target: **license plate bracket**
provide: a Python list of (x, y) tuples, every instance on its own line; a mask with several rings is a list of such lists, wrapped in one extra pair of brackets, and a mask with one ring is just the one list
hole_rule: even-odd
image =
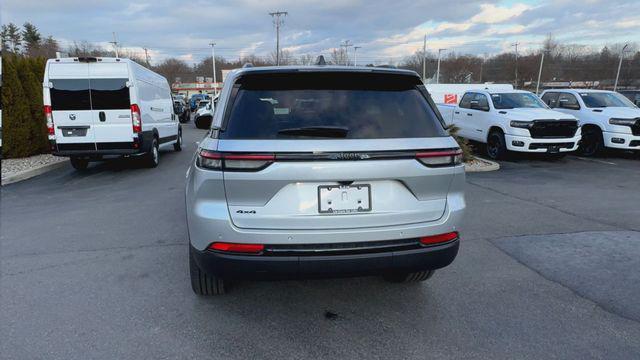
[(547, 149), (548, 153), (553, 153), (551, 154), (559, 153), (560, 149), (560, 146), (558, 145), (549, 145)]
[(371, 211), (371, 184), (353, 184), (351, 185), (324, 185), (318, 186), (318, 212), (322, 214), (351, 214), (367, 212)]

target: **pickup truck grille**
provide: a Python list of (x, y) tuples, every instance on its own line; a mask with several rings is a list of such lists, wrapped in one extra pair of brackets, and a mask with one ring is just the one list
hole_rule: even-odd
[(532, 138), (570, 138), (574, 136), (578, 128), (577, 121), (573, 120), (561, 120), (557, 121), (553, 120), (535, 120), (533, 126), (529, 128), (530, 132)]

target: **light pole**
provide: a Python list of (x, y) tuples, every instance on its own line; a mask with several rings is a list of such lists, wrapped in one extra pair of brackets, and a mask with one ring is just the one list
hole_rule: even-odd
[(212, 50), (212, 56), (213, 78), (214, 96), (217, 95), (217, 82), (216, 73), (215, 54), (215, 45), (217, 45), (213, 42), (209, 44), (211, 46)]
[(619, 77), (620, 72), (623, 58), (624, 57), (624, 53), (629, 44), (625, 44), (621, 51), (620, 56), (619, 62), (617, 70), (616, 78), (613, 91), (616, 91), (618, 83)]
[(423, 83), (426, 83), (426, 42), (427, 36), (425, 33), (424, 38), (423, 44), (422, 61), (422, 73)]
[(280, 28), (283, 23), (281, 16), (287, 16), (289, 12), (283, 11), (275, 11), (277, 12), (272, 12), (268, 14), (273, 17), (274, 24), (276, 27), (276, 65), (279, 66), (280, 64)]
[(437, 65), (436, 80), (436, 84), (439, 84), (440, 66), (441, 60), (441, 54), (442, 52), (447, 50), (448, 49), (440, 48), (442, 49), (438, 49), (438, 56)]
[(517, 89), (518, 85), (518, 47), (519, 43), (517, 42), (511, 45), (515, 47), (515, 89)]
[(539, 86), (541, 79), (541, 74), (543, 67), (544, 58), (545, 54), (545, 51), (543, 50), (541, 55), (541, 59), (540, 63), (539, 72), (537, 80), (536, 89), (536, 95), (540, 94), (539, 93)]
[(354, 67), (357, 66), (357, 50), (361, 48), (360, 46), (354, 46)]

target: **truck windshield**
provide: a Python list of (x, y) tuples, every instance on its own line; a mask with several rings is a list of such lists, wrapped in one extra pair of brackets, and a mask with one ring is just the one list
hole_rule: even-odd
[(330, 138), (357, 139), (438, 137), (448, 136), (428, 101), (418, 88), (419, 79), (406, 75), (359, 73), (296, 73), (292, 74), (275, 74), (251, 75), (239, 80), (240, 86), (227, 119), (225, 130), (218, 135), (222, 139), (291, 139)]
[(628, 99), (621, 95), (615, 93), (601, 92), (588, 92), (579, 94), (588, 108), (620, 107), (636, 107)]
[(545, 104), (536, 96), (530, 93), (502, 93), (498, 94), (491, 94), (491, 98), (495, 109), (500, 109), (527, 108), (547, 108)]

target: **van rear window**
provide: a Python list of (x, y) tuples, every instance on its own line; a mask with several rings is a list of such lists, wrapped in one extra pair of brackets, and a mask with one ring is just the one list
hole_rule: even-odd
[(129, 90), (126, 84), (127, 79), (55, 79), (51, 81), (53, 86), (50, 90), (52, 110), (93, 110), (130, 109), (130, 101)]
[(91, 110), (90, 95), (90, 85), (88, 79), (56, 79), (51, 81), (54, 86), (50, 89), (51, 105), (53, 110)]
[(92, 109), (97, 110), (128, 109), (130, 108), (130, 100), (129, 89), (126, 85), (127, 79), (90, 79), (91, 93), (91, 99)]
[(419, 79), (410, 75), (363, 73), (294, 73), (282, 74), (251, 75), (239, 80), (240, 85), (224, 128), (218, 136), (222, 139), (294, 139), (329, 138), (361, 139), (438, 137), (447, 135), (429, 103), (418, 87)]

